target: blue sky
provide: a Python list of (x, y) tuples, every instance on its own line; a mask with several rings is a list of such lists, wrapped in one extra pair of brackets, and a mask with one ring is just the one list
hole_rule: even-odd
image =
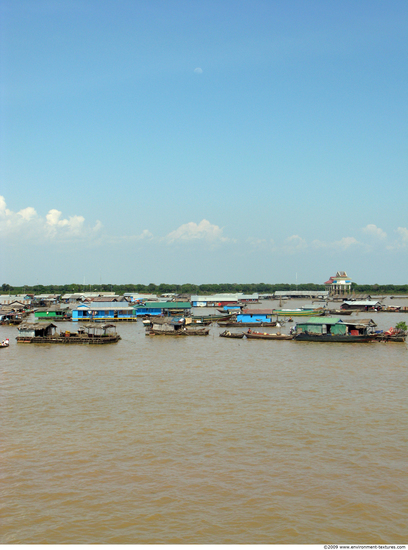
[(1, 33), (0, 238), (2, 253), (0, 284), (95, 282), (119, 283), (296, 282), (323, 282), (338, 270), (345, 270), (358, 283), (406, 283), (408, 262), (407, 178), (408, 4), (404, 1), (203, 1), (0, 0)]

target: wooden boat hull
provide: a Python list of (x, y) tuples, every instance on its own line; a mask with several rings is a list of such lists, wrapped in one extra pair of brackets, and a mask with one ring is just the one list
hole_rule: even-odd
[(246, 338), (250, 339), (254, 339), (275, 340), (292, 340), (294, 336), (290, 335), (278, 334), (255, 333), (245, 333)]
[(378, 334), (377, 336), (376, 334), (375, 340), (381, 342), (397, 342), (401, 343), (406, 341), (406, 336), (404, 335), (393, 336), (391, 335), (382, 335)]
[(192, 316), (193, 321), (195, 322), (200, 320), (206, 322), (212, 323), (213, 322), (226, 321), (229, 319), (231, 319), (232, 315), (230, 314), (223, 315), (219, 315), (213, 314), (214, 315), (200, 316)]
[(353, 335), (331, 334), (311, 334), (301, 333), (294, 336), (294, 341), (320, 342), (337, 343), (367, 343), (375, 341), (376, 338), (375, 335)]
[(182, 337), (189, 336), (208, 336), (210, 329), (207, 329), (188, 330), (168, 331), (159, 331), (151, 329), (146, 331), (146, 336), (175, 336), (177, 337), (182, 336)]
[(228, 331), (225, 331), (219, 335), (220, 337), (229, 338), (241, 339), (244, 337), (244, 333), (232, 333)]
[(118, 335), (111, 335), (113, 336), (93, 337), (84, 336), (56, 337), (43, 337), (39, 336), (33, 337), (20, 336), (16, 338), (17, 343), (34, 344), (63, 344), (67, 345), (71, 344), (94, 345), (100, 345), (114, 343), (118, 342), (122, 338)]
[(252, 322), (254, 323), (248, 322), (227, 321), (225, 322), (218, 322), (218, 325), (222, 327), (275, 327), (277, 322), (273, 321), (269, 323), (270, 322)]

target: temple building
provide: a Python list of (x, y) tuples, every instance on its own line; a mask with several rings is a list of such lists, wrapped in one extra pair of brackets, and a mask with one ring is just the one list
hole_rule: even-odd
[(338, 271), (335, 276), (329, 278), (329, 280), (324, 283), (326, 288), (329, 292), (330, 295), (337, 294), (337, 295), (342, 294), (347, 294), (351, 293), (351, 284), (352, 282), (345, 271)]

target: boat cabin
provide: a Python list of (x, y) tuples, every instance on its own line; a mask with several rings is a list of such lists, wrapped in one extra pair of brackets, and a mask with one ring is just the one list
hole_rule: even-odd
[(23, 323), (18, 328), (19, 333), (19, 337), (31, 338), (38, 337), (51, 337), (55, 335), (56, 330), (57, 326), (52, 323), (45, 324), (41, 323), (42, 324), (36, 323)]
[(343, 335), (347, 334), (347, 328), (346, 324), (342, 322), (341, 318), (325, 317), (311, 317), (306, 320), (296, 324), (295, 329), (296, 335), (303, 332), (311, 334), (332, 334)]
[(115, 337), (116, 335), (116, 326), (112, 324), (106, 323), (105, 324), (99, 323), (87, 323), (89, 324), (82, 325), (78, 331), (78, 335), (85, 334), (90, 338), (94, 338)]
[(191, 304), (188, 302), (148, 302), (140, 306), (134, 307), (135, 314), (138, 316), (143, 316), (147, 315), (151, 316), (164, 315), (172, 315), (189, 314), (191, 310)]
[(340, 318), (332, 317), (311, 317), (306, 320), (296, 324), (295, 329), (296, 334), (305, 333), (309, 334), (322, 335), (328, 334), (335, 335), (342, 335), (361, 336), (366, 335), (371, 331), (372, 327), (376, 326), (372, 320), (357, 320), (353, 322), (343, 322)]
[(380, 302), (375, 300), (355, 300), (353, 301), (345, 301), (341, 304), (340, 308), (345, 310), (366, 311), (377, 311), (382, 309), (382, 306)]
[(272, 309), (244, 309), (241, 314), (237, 314), (237, 322), (248, 323), (260, 323), (258, 322), (267, 323), (272, 323)]
[(175, 333), (180, 331), (185, 327), (186, 323), (186, 319), (183, 317), (173, 317), (169, 318), (163, 318), (155, 319), (152, 324), (151, 329), (157, 332), (161, 332), (166, 333), (171, 332), (175, 332)]

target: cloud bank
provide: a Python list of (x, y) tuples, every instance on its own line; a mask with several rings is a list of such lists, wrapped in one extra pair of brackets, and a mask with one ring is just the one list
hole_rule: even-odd
[(99, 233), (102, 227), (102, 223), (98, 220), (94, 227), (90, 227), (85, 224), (85, 217), (78, 215), (74, 215), (67, 218), (62, 218), (62, 212), (56, 209), (51, 209), (44, 218), (40, 216), (33, 207), (27, 207), (17, 212), (14, 212), (7, 208), (6, 202), (4, 197), (0, 195), (0, 234), (2, 238), (11, 239), (21, 237), (27, 240), (38, 240), (42, 241), (47, 240), (51, 241), (60, 240), (72, 240), (91, 237)]
[(302, 235), (295, 234), (287, 237), (266, 238), (263, 236), (249, 235), (242, 241), (224, 235), (224, 229), (206, 219), (197, 222), (191, 221), (181, 225), (164, 236), (155, 236), (147, 229), (143, 229), (140, 233), (121, 236), (110, 235), (99, 220), (92, 227), (81, 214), (64, 217), (61, 211), (55, 208), (49, 210), (45, 216), (40, 216), (34, 207), (28, 206), (15, 213), (8, 208), (4, 197), (0, 195), (0, 237), (14, 244), (29, 241), (37, 244), (59, 242), (81, 241), (92, 242), (95, 246), (127, 244), (136, 244), (140, 247), (186, 245), (201, 243), (211, 248), (228, 244), (237, 244), (243, 253), (250, 252), (255, 254), (259, 251), (269, 254), (291, 255), (322, 251), (333, 254), (360, 250), (363, 253), (378, 252), (382, 250), (408, 250), (408, 228), (400, 226), (393, 231), (393, 236), (389, 237), (386, 232), (375, 224), (369, 224), (359, 230), (360, 240), (354, 236), (344, 236), (332, 241), (312, 240), (308, 242)]
[(202, 240), (213, 243), (217, 242), (227, 242), (231, 240), (223, 236), (223, 229), (216, 225), (212, 224), (204, 218), (200, 223), (190, 222), (182, 225), (177, 229), (169, 233), (166, 237), (166, 241), (169, 243), (193, 241), (198, 240)]

